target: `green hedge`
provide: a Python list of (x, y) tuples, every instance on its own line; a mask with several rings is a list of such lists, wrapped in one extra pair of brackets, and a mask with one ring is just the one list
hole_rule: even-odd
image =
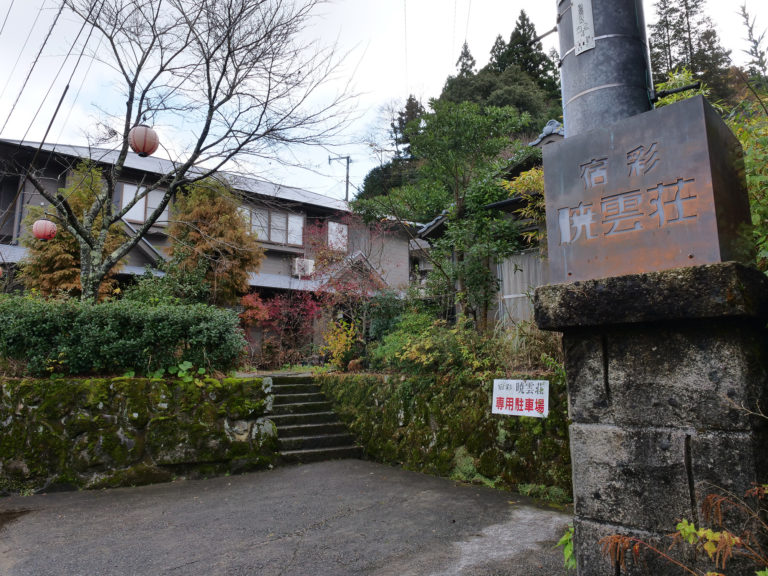
[(28, 374), (41, 375), (50, 373), (73, 374), (121, 374), (131, 370), (146, 374), (157, 369), (171, 367), (185, 361), (207, 369), (225, 370), (236, 365), (246, 345), (235, 312), (204, 305), (170, 305), (150, 306), (132, 302), (84, 303), (72, 300), (60, 301), (21, 296), (3, 295), (0, 299), (0, 357), (24, 363)]
[(337, 411), (363, 445), (368, 456), (381, 462), (401, 464), (406, 468), (455, 478), (464, 481), (480, 482), (501, 487), (514, 488), (523, 483), (557, 487), (562, 493), (571, 494), (571, 480), (566, 387), (564, 372), (516, 377), (522, 379), (546, 379), (550, 381), (550, 413), (545, 419), (496, 415), (491, 413), (493, 377), (431, 377), (326, 374), (317, 377), (329, 399), (334, 403)]
[(250, 378), (203, 379), (191, 382), (158, 379), (100, 378), (85, 379), (60, 378), (56, 379), (0, 379), (0, 493), (69, 488), (93, 488), (144, 484), (172, 480), (176, 475), (197, 476), (266, 468), (276, 459), (276, 431), (266, 415), (271, 402), (270, 387), (260, 379)]

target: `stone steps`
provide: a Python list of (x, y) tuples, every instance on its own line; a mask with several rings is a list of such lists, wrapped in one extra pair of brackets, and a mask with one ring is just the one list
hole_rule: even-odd
[(277, 390), (276, 391), (273, 386), (273, 393), (275, 394), (274, 401), (274, 405), (299, 404), (321, 402), (325, 402), (325, 399), (322, 393), (318, 392), (306, 393), (294, 393), (286, 394), (281, 391)]
[(361, 458), (363, 454), (362, 448), (357, 446), (341, 446), (339, 447), (331, 447), (314, 449), (286, 451), (280, 453), (281, 458), (284, 462), (297, 463), (306, 463), (330, 460), (353, 458)]
[(337, 447), (341, 446), (354, 445), (354, 438), (347, 432), (332, 434), (322, 433), (305, 436), (298, 436), (282, 438), (278, 435), (278, 441), (281, 451), (310, 450), (320, 448)]
[(276, 425), (280, 458), (283, 462), (304, 463), (333, 459), (352, 458), (362, 458), (363, 449), (355, 444), (354, 438), (333, 411), (331, 404), (326, 400), (319, 387), (310, 376), (273, 376), (272, 392), (274, 396), (272, 411), (270, 418)]
[(280, 438), (305, 437), (320, 434), (339, 434), (347, 432), (347, 428), (343, 423), (336, 421), (331, 421), (327, 422), (310, 423), (298, 424), (281, 424), (279, 428), (280, 432)]
[(280, 415), (325, 412), (332, 412), (332, 407), (330, 403), (326, 401), (300, 402), (296, 403), (279, 403), (279, 396), (275, 396), (275, 402), (273, 405), (273, 414)]
[(296, 413), (271, 414), (270, 418), (278, 428), (297, 425), (305, 425), (327, 423), (334, 423), (339, 421), (336, 415), (333, 411), (324, 411), (320, 412)]

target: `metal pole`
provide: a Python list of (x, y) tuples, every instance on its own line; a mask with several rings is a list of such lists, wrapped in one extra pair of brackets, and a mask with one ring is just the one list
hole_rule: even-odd
[(557, 0), (560, 47), (563, 111), (566, 138), (596, 128), (611, 125), (627, 117), (650, 110), (653, 90), (642, 0)]
[(350, 156), (348, 155), (346, 156), (337, 156), (333, 157), (329, 156), (328, 160), (330, 165), (333, 160), (346, 160), (346, 180), (345, 199), (348, 203), (349, 199), (349, 168), (351, 160)]
[(349, 174), (350, 160), (350, 156), (346, 156), (346, 180), (345, 197), (345, 201), (349, 202)]

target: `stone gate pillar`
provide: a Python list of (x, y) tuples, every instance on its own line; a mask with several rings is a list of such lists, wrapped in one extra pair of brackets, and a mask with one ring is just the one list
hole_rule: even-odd
[[(614, 534), (633, 535), (652, 543), (672, 532), (681, 517), (700, 523), (702, 499), (716, 487), (741, 495), (756, 481), (768, 482), (768, 423), (739, 408), (767, 407), (765, 327), (768, 316), (768, 281), (759, 271), (731, 262), (541, 287), (535, 293), (535, 315), (541, 329), (563, 331), (568, 386), (575, 509), (575, 551), (580, 576), (615, 576), (620, 573), (600, 551), (599, 539)], [(680, 568), (649, 554), (646, 565), (630, 563), (628, 573), (652, 576), (680, 574)], [(745, 568), (727, 574), (754, 574), (754, 568)]]
[[(699, 524), (702, 499), (717, 488), (740, 496), (755, 482), (768, 482), (768, 422), (746, 411), (768, 408), (766, 325), (768, 318), (768, 282), (761, 272), (735, 262), (752, 262), (749, 209), (741, 145), (709, 104), (700, 96), (653, 111), (642, 0), (557, 0), (565, 131), (566, 139), (543, 147), (548, 254), (551, 281), (559, 284), (536, 289), (535, 318), (541, 329), (563, 331), (568, 384), (575, 511), (575, 548), (580, 576), (616, 576), (621, 571), (601, 555), (600, 538), (621, 533), (654, 544), (684, 517)], [(629, 573), (653, 576), (680, 574), (680, 568), (650, 555), (642, 562), (629, 564)], [(754, 574), (754, 567), (729, 566), (728, 574)]]

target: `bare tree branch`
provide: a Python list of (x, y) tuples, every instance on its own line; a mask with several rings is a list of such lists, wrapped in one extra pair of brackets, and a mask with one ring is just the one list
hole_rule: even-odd
[[(301, 39), (314, 9), (327, 0), (64, 0), (68, 7), (102, 36), (102, 44), (108, 48), (93, 57), (107, 64), (119, 76), (124, 105), (122, 113), (112, 113), (118, 138), (116, 161), (103, 171), (104, 188), (84, 214), (74, 214), (65, 197), (50, 193), (41, 183), (30, 177), (33, 187), (56, 208), (58, 218), (81, 245), (81, 278), (83, 299), (95, 298), (103, 278), (149, 231), (165, 211), (171, 199), (187, 185), (209, 177), (228, 166), (248, 158), (274, 158), (276, 150), (296, 145), (323, 145), (340, 132), (349, 116), (350, 93), (346, 90), (320, 101), (317, 94), (341, 64), (334, 45), (324, 49)], [(129, 152), (128, 133), (133, 126), (145, 121), (159, 125), (183, 125), (190, 136), (188, 141), (174, 143), (174, 150), (184, 150), (183, 156), (172, 160), (172, 170), (151, 182), (142, 182), (133, 198), (116, 207), (115, 196), (124, 177), (125, 164)], [(123, 244), (107, 255), (104, 248), (107, 232), (136, 206), (148, 201), (148, 194), (162, 190), (163, 196), (145, 220)]]

